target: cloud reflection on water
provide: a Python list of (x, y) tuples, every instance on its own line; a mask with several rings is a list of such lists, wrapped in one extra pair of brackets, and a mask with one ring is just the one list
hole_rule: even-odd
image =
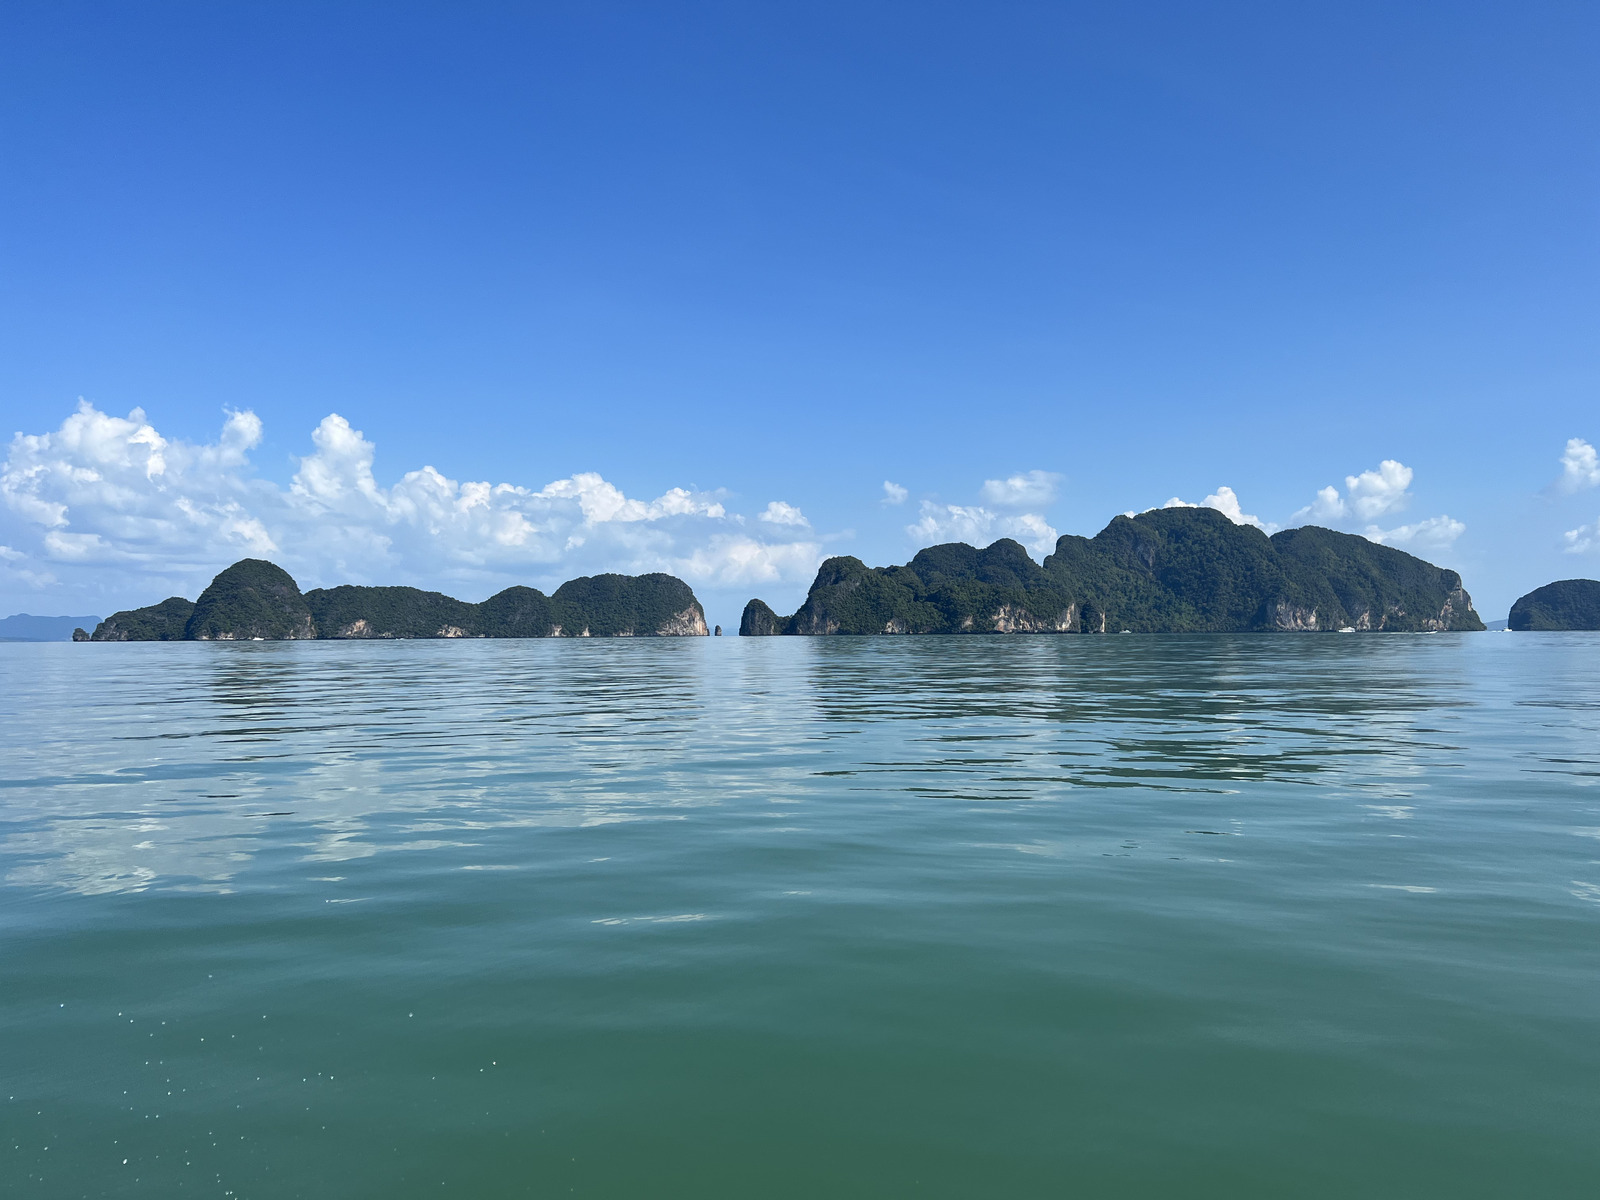
[[(1459, 776), (1465, 757), (1462, 720), (1486, 697), (1473, 689), (1473, 659), (1459, 639), (1230, 637), (1088, 639), (1043, 637), (592, 642), (442, 642), (4, 647), (14, 658), (5, 708), (8, 778), (0, 781), (0, 866), (9, 885), (99, 895), (157, 890), (235, 891), (272, 885), (287, 872), (402, 853), (438, 858), (441, 869), (507, 870), (539, 864), (539, 832), (685, 820), (708, 808), (731, 809), (754, 839), (838, 835), (753, 820), (804, 805), (889, 797), (913, 822), (942, 807), (1081, 805), (1087, 789), (1114, 806), (1162, 803), (1161, 795), (1239, 796), (1308, 788), (1306, 818), (1356, 828), (1364, 815), (1409, 820), (1425, 811), (1431, 788)], [(1102, 852), (1101, 813), (1070, 837), (963, 842), (1034, 856)]]

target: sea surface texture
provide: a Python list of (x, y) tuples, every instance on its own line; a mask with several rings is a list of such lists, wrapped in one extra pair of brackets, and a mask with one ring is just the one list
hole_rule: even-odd
[(1481, 634), (30, 645), (0, 644), (0, 1192), (33, 1197), (1408, 1197), (1595, 1197), (1600, 1174), (1600, 635)]

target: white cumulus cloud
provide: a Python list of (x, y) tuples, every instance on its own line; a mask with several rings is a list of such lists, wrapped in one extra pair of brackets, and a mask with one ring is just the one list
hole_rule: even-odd
[(1332, 485), (1319, 489), (1313, 502), (1290, 515), (1289, 526), (1313, 524), (1360, 533), (1375, 542), (1392, 545), (1423, 557), (1447, 551), (1465, 531), (1466, 525), (1444, 514), (1383, 530), (1374, 518), (1406, 509), (1412, 501), (1411, 485), (1415, 477), (1414, 470), (1397, 460), (1383, 460), (1376, 469), (1346, 476), (1344, 493)]
[(799, 508), (782, 501), (774, 500), (769, 503), (766, 509), (759, 515), (759, 519), (774, 525), (802, 528), (810, 528), (810, 523)]
[(1004, 537), (1014, 538), (1037, 555), (1052, 551), (1058, 538), (1058, 532), (1047, 523), (1042, 515), (1033, 513), (998, 514), (979, 506), (941, 505), (925, 500), (920, 506), (919, 521), (906, 527), (907, 534), (924, 545), (956, 541), (982, 546)]
[(1345, 477), (1345, 494), (1341, 495), (1338, 488), (1330, 485), (1320, 490), (1311, 504), (1292, 514), (1290, 524), (1318, 524), (1330, 526), (1349, 520), (1368, 522), (1385, 513), (1402, 510), (1410, 503), (1411, 495), (1409, 490), (1415, 471), (1396, 460), (1383, 460), (1376, 469)]
[(1215, 493), (1207, 496), (1197, 504), (1187, 502), (1175, 496), (1162, 505), (1163, 508), (1188, 507), (1206, 507), (1220, 512), (1236, 525), (1250, 525), (1270, 534), (1278, 528), (1275, 524), (1264, 522), (1257, 516), (1244, 513), (1240, 502), (1232, 487), (1219, 486)]
[(1374, 525), (1366, 528), (1364, 536), (1377, 543), (1392, 545), (1423, 557), (1448, 550), (1467, 528), (1464, 524), (1444, 514), (1389, 530), (1383, 530)]
[[(1291, 526), (1315, 524), (1362, 534), (1372, 541), (1397, 546), (1424, 557), (1448, 550), (1465, 531), (1465, 524), (1443, 514), (1385, 530), (1373, 519), (1406, 508), (1412, 499), (1409, 489), (1414, 479), (1414, 471), (1397, 460), (1383, 460), (1376, 469), (1346, 476), (1344, 491), (1332, 485), (1319, 489), (1312, 503), (1294, 512), (1285, 524)], [(1251, 525), (1271, 534), (1281, 526), (1244, 512), (1236, 492), (1225, 485), (1196, 505), (1173, 496), (1163, 507), (1211, 507), (1223, 513), (1236, 524)]]
[(1600, 518), (1592, 524), (1586, 525), (1565, 532), (1564, 537), (1566, 544), (1565, 549), (1567, 553), (1586, 553), (1600, 548)]
[(882, 484), (884, 495), (882, 503), (889, 505), (898, 505), (904, 503), (908, 497), (909, 493), (907, 488), (899, 484), (886, 480)]
[(1347, 519), (1351, 513), (1337, 487), (1330, 485), (1319, 490), (1312, 504), (1299, 510), (1290, 517), (1291, 523), (1303, 523), (1330, 526)]
[(822, 554), (800, 509), (776, 500), (759, 516), (768, 533), (753, 538), (717, 494), (674, 488), (651, 500), (633, 498), (597, 473), (580, 473), (539, 486), (452, 480), (430, 465), (406, 473), (386, 488), (373, 473), (377, 447), (340, 415), (330, 413), (312, 433), (312, 452), (302, 457), (289, 488), (254, 478), (249, 454), (262, 440), (262, 422), (253, 412), (230, 412), (215, 443), (195, 444), (162, 436), (139, 409), (121, 418), (84, 403), (49, 434), (17, 434), (0, 469), (0, 535), (10, 552), (0, 556), (0, 586), (59, 586), (88, 598), (98, 595), (147, 603), (174, 592), (193, 596), (218, 568), (242, 556), (270, 557), (288, 567), (306, 587), (346, 582), (413, 583), (477, 598), (516, 581), (550, 587), (569, 577), (603, 571), (668, 571), (705, 586), (808, 579)]
[(1062, 478), (1059, 474), (1040, 470), (1034, 470), (1017, 474), (1002, 480), (985, 480), (979, 492), (984, 503), (1002, 508), (1042, 508), (1053, 502), (1057, 495)]
[(1404, 509), (1411, 499), (1408, 490), (1414, 477), (1412, 469), (1395, 460), (1383, 460), (1376, 471), (1368, 470), (1358, 475), (1345, 477), (1349, 507), (1357, 519), (1370, 520), (1385, 513)]
[(1557, 482), (1557, 486), (1562, 492), (1572, 493), (1600, 485), (1600, 456), (1595, 447), (1583, 439), (1574, 437), (1568, 440), (1561, 458), (1562, 474)]

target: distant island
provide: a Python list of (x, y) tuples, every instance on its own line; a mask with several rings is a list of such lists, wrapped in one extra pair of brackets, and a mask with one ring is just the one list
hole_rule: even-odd
[(1600, 581), (1589, 579), (1569, 579), (1550, 583), (1519, 598), (1512, 606), (1506, 626), (1513, 631), (1600, 631)]
[(759, 598), (748, 602), (741, 621), (741, 636), (772, 635), (1322, 631), (1423, 632), (1485, 630), (1457, 573), (1362, 537), (1309, 526), (1267, 535), (1208, 508), (1171, 508), (1116, 518), (1093, 539), (1064, 535), (1041, 567), (1017, 542), (1005, 538), (982, 550), (960, 543), (929, 547), (902, 566), (871, 568), (852, 556), (824, 561), (805, 601), (794, 615), (781, 617)]
[(686, 582), (664, 573), (633, 576), (607, 574), (570, 580), (549, 596), (532, 587), (512, 586), (477, 604), (410, 587), (341, 586), (302, 593), (289, 572), (266, 560), (244, 559), (220, 572), (195, 602), (176, 596), (147, 607), (115, 613), (90, 632), (78, 628), (72, 640), (102, 642), (143, 641), (700, 636), (708, 635), (703, 609)]
[(71, 640), (75, 627), (93, 625), (99, 621), (99, 616), (65, 616), (51, 617), (20, 613), (0, 619), (0, 641), (23, 641), (34, 642)]

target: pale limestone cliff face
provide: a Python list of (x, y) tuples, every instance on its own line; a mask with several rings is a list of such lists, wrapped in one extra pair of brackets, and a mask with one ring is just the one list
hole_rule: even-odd
[(840, 627), (838, 622), (819, 617), (814, 613), (797, 620), (796, 633), (804, 635), (832, 635), (837, 634)]
[[(268, 640), (251, 629), (222, 631), (215, 634), (200, 634), (193, 640), (241, 641)], [(280, 639), (269, 640), (314, 640), (316, 635), (308, 615)]]
[(336, 637), (350, 639), (373, 638), (379, 636), (368, 621), (364, 618), (360, 618), (355, 621), (340, 628), (337, 632)]
[(465, 630), (460, 627), (448, 624), (441, 627), (437, 632), (435, 636), (443, 638), (460, 638), (468, 636)]
[(1473, 611), (1471, 599), (1463, 588), (1458, 588), (1448, 594), (1437, 618), (1425, 621), (1425, 626), (1430, 629), (1448, 630), (1452, 628), (1456, 619), (1463, 618)]
[(1320, 628), (1317, 611), (1313, 608), (1292, 605), (1281, 600), (1275, 607), (1273, 615), (1274, 628), (1280, 631), (1290, 631), (1305, 632), (1316, 631)]
[(892, 618), (885, 626), (883, 632), (886, 634), (903, 634), (908, 632), (906, 625), (897, 618)]
[(675, 614), (655, 631), (657, 636), (709, 636), (709, 631), (702, 612), (696, 604), (691, 606)]
[(994, 632), (1007, 634), (1016, 633), (1062, 633), (1074, 631), (1077, 621), (1077, 608), (1075, 604), (1060, 612), (1053, 618), (1041, 618), (1028, 611), (1009, 604), (1004, 604), (992, 616)]
[[(220, 631), (214, 634), (200, 634), (193, 640), (241, 641), (265, 640), (265, 632), (270, 632), (270, 628), (258, 634), (257, 627), (252, 626), (244, 629)], [(292, 628), (280, 639), (270, 640), (313, 640), (317, 637), (311, 618), (308, 614), (297, 620)]]

